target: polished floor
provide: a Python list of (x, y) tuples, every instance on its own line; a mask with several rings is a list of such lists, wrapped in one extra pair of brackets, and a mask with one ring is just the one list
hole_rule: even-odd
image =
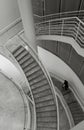
[(19, 90), (16, 88), (15, 84), (6, 77), (0, 73), (0, 130), (23, 130), (24, 126), (24, 114), (25, 116), (24, 109), (24, 105), (22, 97), (20, 94)]

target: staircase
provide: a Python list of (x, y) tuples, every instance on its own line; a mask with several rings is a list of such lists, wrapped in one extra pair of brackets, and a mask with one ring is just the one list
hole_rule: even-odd
[[(52, 89), (52, 85), (50, 85), (50, 82), (45, 73), (43, 70), (42, 66), (41, 66), (30, 52), (30, 51), (27, 50), (21, 45), (18, 46), (13, 49), (9, 51), (13, 53), (12, 54), (15, 58), (21, 67), (24, 72), (27, 79), (29, 83), (33, 96), (35, 104), (36, 112), (36, 124), (37, 130), (57, 130), (57, 113), (56, 100), (53, 92), (55, 92)], [(29, 92), (28, 95), (30, 95), (30, 98), (31, 96)]]
[(74, 121), (75, 125), (84, 120), (84, 113), (81, 107), (76, 99), (74, 95), (70, 89), (66, 90), (65, 91), (62, 87), (62, 83), (58, 80), (56, 78), (52, 77), (52, 80), (54, 84), (61, 92), (70, 110)]

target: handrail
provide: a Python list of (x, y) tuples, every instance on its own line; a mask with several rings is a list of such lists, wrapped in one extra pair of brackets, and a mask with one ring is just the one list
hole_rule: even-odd
[[(45, 15), (44, 16), (36, 15), (37, 18), (40, 18), (38, 19), (42, 21), (48, 19), (52, 19), (53, 17), (53, 19), (57, 18), (61, 18), (64, 17), (62, 18), (66, 17), (77, 17), (81, 19), (80, 16), (82, 16), (82, 20), (84, 15), (84, 10), (78, 10), (80, 11), (77, 10), (75, 11), (70, 11), (57, 13)], [(34, 16), (35, 16), (35, 15), (34, 14)], [(70, 15), (71, 15), (72, 16), (70, 16)]]
[[(78, 13), (82, 13), (83, 12), (84, 14), (84, 10), (78, 10), (80, 11), (77, 10), (75, 11), (69, 11), (57, 13), (47, 15), (41, 16), (40, 17), (50, 16), (54, 15), (58, 15), (57, 16), (61, 14), (61, 15), (64, 14), (69, 14), (73, 13), (71, 14)], [(38, 14), (38, 16), (39, 16), (39, 15)]]
[(62, 104), (66, 114), (69, 121), (70, 127), (71, 128), (75, 125), (74, 122), (72, 115), (68, 106), (63, 96), (57, 87), (54, 85), (55, 88), (57, 92), (57, 96), (59, 97), (60, 101)]
[[(60, 21), (69, 19), (72, 20), (70, 19), (75, 19), (79, 20), (77, 17), (67, 17), (63, 18), (57, 18), (44, 21), (38, 22), (40, 23), (35, 23), (35, 27), (37, 25), (39, 25), (43, 23), (49, 22), (58, 21), (59, 20)], [(81, 21), (82, 20), (80, 20), (80, 21)]]
[[(74, 38), (80, 46), (84, 48), (84, 37), (83, 39), (84, 33), (84, 24), (79, 18), (75, 17), (66, 17), (68, 18), (52, 19), (40, 22), (35, 24), (36, 34), (39, 35), (46, 35), (47, 32), (47, 35), (59, 35), (60, 32), (60, 35), (65, 35), (66, 33), (66, 36), (69, 36)], [(71, 20), (71, 24), (70, 22)], [(54, 25), (54, 29), (53, 27)]]

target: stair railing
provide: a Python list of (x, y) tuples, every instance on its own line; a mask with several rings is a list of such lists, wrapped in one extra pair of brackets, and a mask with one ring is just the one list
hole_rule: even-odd
[(75, 38), (73, 39), (76, 40), (77, 43), (83, 48), (84, 48), (84, 24), (79, 18), (75, 17), (65, 17), (67, 18), (54, 19), (48, 20), (38, 23), (35, 24), (36, 35), (38, 36), (43, 35), (58, 35), (71, 37)]
[[(47, 70), (45, 68), (41, 61), (36, 53), (37, 52), (33, 52), (35, 51), (28, 45), (28, 41), (20, 36), (21, 35), (19, 32), (18, 36), (16, 36), (11, 40), (10, 40), (9, 44), (7, 41), (7, 44), (5, 46), (10, 52), (11, 54), (12, 52), (11, 53), (13, 47), (17, 48), (14, 46), (22, 45), (35, 59), (40, 66), (45, 75), (47, 79), (52, 92), (54, 100), (57, 110), (57, 130), (59, 130), (58, 121), (58, 112), (59, 114), (58, 110), (59, 112), (58, 105), (57, 96), (55, 95), (57, 95), (53, 84), (49, 74)], [(36, 122), (36, 118), (35, 117), (34, 124)], [(36, 125), (34, 128), (34, 130), (36, 129)], [(10, 41), (14, 40), (13, 42)], [(13, 44), (16, 43), (16, 45)], [(36, 114), (35, 115), (36, 117)]]

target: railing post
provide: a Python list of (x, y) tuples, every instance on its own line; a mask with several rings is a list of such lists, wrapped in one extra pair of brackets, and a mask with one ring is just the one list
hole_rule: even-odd
[(64, 20), (63, 18), (62, 23), (61, 33), (61, 37), (63, 35), (63, 31), (64, 25)]
[(50, 20), (49, 22), (49, 36), (50, 34)]
[(80, 25), (80, 20), (77, 28), (77, 30), (75, 40), (76, 41), (79, 33)]

